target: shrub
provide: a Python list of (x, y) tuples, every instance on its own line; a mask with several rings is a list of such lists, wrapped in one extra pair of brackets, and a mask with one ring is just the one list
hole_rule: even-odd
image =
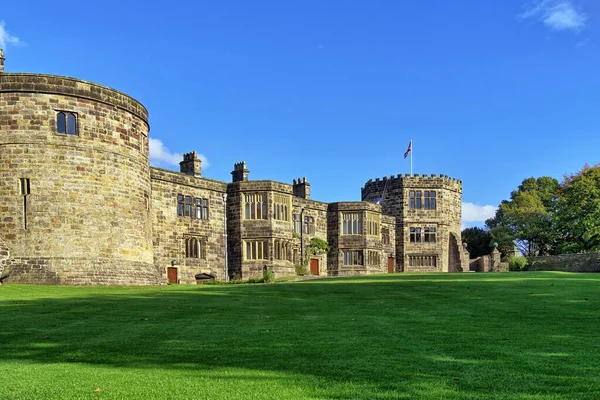
[(517, 256), (509, 259), (509, 270), (512, 271), (523, 271), (527, 269), (527, 264), (528, 262), (526, 258), (522, 256)]
[(306, 276), (310, 274), (306, 265), (296, 265), (294, 266), (296, 275), (302, 276)]
[(265, 283), (267, 283), (275, 281), (275, 275), (272, 269), (273, 268), (267, 268), (263, 269), (263, 276), (262, 281)]

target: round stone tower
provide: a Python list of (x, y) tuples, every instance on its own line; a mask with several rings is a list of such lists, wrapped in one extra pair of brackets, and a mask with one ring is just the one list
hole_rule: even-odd
[(150, 184), (147, 110), (136, 100), (115, 90), (89, 82), (71, 78), (36, 74), (6, 73), (0, 72), (0, 202), (0, 233), (11, 253), (4, 274), (10, 274), (10, 283), (49, 283), (78, 285), (131, 284), (155, 284), (160, 282), (160, 274), (153, 265), (153, 255), (150, 210)]

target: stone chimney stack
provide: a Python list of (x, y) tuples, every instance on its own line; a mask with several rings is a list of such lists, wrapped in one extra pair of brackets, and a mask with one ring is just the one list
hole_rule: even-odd
[(3, 73), (4, 71), (4, 62), (5, 60), (2, 48), (0, 48), (0, 73)]
[(192, 176), (197, 177), (201, 177), (201, 165), (202, 161), (198, 157), (196, 151), (184, 154), (184, 159), (180, 163), (180, 172)]
[(293, 194), (294, 196), (299, 198), (310, 199), (310, 183), (308, 183), (306, 177), (302, 178), (298, 178), (297, 182), (294, 178), (293, 182)]
[(232, 176), (232, 182), (244, 181), (248, 181), (248, 176), (250, 171), (246, 168), (246, 163), (247, 162), (243, 161), (234, 164), (234, 170), (231, 172)]

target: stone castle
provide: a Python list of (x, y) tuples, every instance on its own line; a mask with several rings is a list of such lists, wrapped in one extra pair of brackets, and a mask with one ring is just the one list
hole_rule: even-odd
[[(178, 173), (149, 165), (148, 112), (142, 104), (125, 94), (97, 84), (73, 78), (38, 74), (4, 73), (4, 56), (0, 50), (0, 229), (0, 276), (8, 274), (11, 283), (87, 285), (131, 285), (177, 283), (195, 283), (198, 276), (212, 275), (218, 279), (258, 277), (266, 264), (278, 276), (295, 274), (295, 265), (303, 264), (315, 275), (352, 275), (377, 273), (438, 271), (455, 272), (468, 270), (468, 255), (461, 244), (461, 213), (462, 183), (444, 175), (401, 175), (368, 181), (362, 189), (362, 201), (326, 203), (310, 199), (310, 184), (304, 177), (289, 183), (250, 180), (246, 162), (235, 163), (229, 183), (202, 177), (201, 161), (195, 152), (185, 154)], [(307, 247), (313, 237), (329, 242), (330, 253), (314, 255)]]

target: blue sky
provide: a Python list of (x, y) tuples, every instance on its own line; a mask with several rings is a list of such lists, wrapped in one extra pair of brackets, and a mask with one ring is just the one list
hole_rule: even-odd
[(294, 178), (306, 176), (312, 186), (312, 198), (324, 201), (360, 200), (360, 188), (368, 179), (410, 172), (410, 163), (402, 157), (412, 136), (414, 173), (445, 174), (463, 180), (464, 225), (480, 224), (525, 177), (552, 176), (557, 178), (600, 160), (600, 61), (598, 24), (600, 1), (588, 0), (338, 1), (215, 1), (130, 3), (122, 1), (48, 3), (34, 0), (26, 2), (4, 2), (0, 10), (0, 45), (5, 51), (7, 72), (33, 72), (72, 76), (110, 86), (139, 99), (150, 111), (153, 165), (175, 170), (181, 153), (197, 150), (206, 160), (203, 176), (229, 182), (234, 162), (246, 160), (252, 179), (269, 179), (291, 183)]

